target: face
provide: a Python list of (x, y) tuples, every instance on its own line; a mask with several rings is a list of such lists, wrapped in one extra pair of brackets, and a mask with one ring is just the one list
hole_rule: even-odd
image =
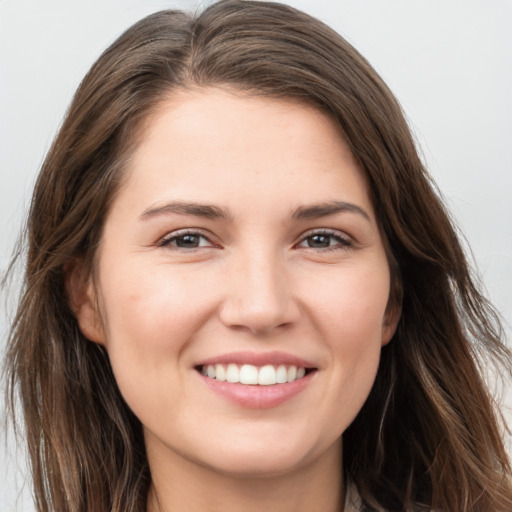
[[(388, 262), (365, 179), (333, 121), (324, 113), (298, 102), (252, 97), (214, 89), (179, 94), (165, 101), (148, 126), (126, 172), (125, 179), (107, 217), (98, 254), (96, 287), (90, 284), (77, 305), (78, 320), (87, 337), (106, 346), (121, 393), (143, 426), (150, 459), (182, 460), (224, 474), (278, 475), (324, 460), (338, 460), (342, 434), (360, 410), (374, 382), (382, 345), (389, 341), (397, 322), (387, 309), (390, 283)], [(100, 312), (93, 308), (98, 299)]]

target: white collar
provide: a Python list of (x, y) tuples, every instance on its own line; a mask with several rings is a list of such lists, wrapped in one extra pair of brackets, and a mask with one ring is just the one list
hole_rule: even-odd
[(351, 482), (349, 482), (346, 488), (345, 502), (344, 507), (344, 512), (360, 512), (362, 503), (359, 494), (355, 485)]

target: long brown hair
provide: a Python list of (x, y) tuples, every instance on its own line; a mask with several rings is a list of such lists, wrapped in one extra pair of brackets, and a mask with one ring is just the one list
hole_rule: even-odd
[(335, 119), (368, 181), (393, 269), (392, 301), (403, 311), (395, 337), (383, 350), (378, 375), (368, 400), (344, 436), (344, 473), (357, 487), (368, 510), (408, 510), (419, 503), (443, 511), (483, 512), (512, 510), (511, 467), (503, 443), (498, 411), (482, 377), (488, 359), (510, 372), (511, 358), (501, 339), (499, 322), (490, 305), (477, 290), (454, 228), (422, 164), (397, 101), (365, 59), (341, 37), (319, 21), (279, 3), (227, 0), (216, 3), (195, 17), (178, 11), (164, 11), (148, 16), (129, 29), (103, 53), (82, 82), (43, 165), (33, 195), (27, 226), (28, 251), (24, 287), (9, 339), (7, 370), (11, 405), (19, 397), (24, 415), (38, 511), (85, 511), (143, 512), (150, 479), (141, 426), (119, 394), (104, 348), (83, 338), (65, 294), (67, 269), (79, 259), (87, 272), (94, 272), (94, 257), (108, 209), (119, 187), (125, 163), (135, 148), (144, 124), (166, 96), (179, 89), (210, 86), (229, 87), (264, 96), (301, 99), (317, 106)]

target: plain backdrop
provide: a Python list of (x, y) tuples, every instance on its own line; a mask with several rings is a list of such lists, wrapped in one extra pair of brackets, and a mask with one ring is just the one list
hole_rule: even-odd
[[(288, 3), (320, 18), (345, 36), (374, 66), (397, 96), (403, 107), (420, 146), (423, 157), (472, 249), (475, 263), (488, 294), (504, 317), (510, 339), (512, 311), (512, 0), (292, 0)], [(57, 130), (73, 94), (81, 79), (101, 51), (132, 23), (149, 13), (166, 8), (184, 8), (194, 10), (211, 2), (184, 1), (114, 0), (0, 0), (0, 273), (5, 270), (15, 239), (23, 220), (36, 174)], [(23, 452), (14, 450), (12, 438), (0, 444), (0, 512), (33, 511), (29, 491), (21, 489), (26, 472)], [(0, 309), (0, 353), (5, 345), (6, 309)], [(3, 410), (0, 404), (0, 422), (3, 418)]]

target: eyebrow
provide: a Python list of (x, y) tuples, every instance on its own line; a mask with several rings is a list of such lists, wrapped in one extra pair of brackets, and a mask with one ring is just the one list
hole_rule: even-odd
[(150, 207), (141, 214), (139, 218), (142, 220), (146, 220), (158, 216), (168, 214), (189, 215), (211, 219), (219, 219), (230, 220), (233, 218), (226, 209), (213, 205), (175, 201), (163, 205)]
[[(173, 201), (162, 205), (152, 206), (145, 210), (139, 217), (143, 221), (157, 216), (169, 214), (188, 215), (211, 219), (232, 220), (233, 218), (227, 209), (213, 205), (190, 202)], [(314, 219), (345, 212), (354, 213), (359, 214), (367, 220), (371, 222), (370, 216), (364, 209), (357, 205), (349, 202), (341, 201), (330, 201), (328, 202), (299, 207), (293, 211), (292, 218), (296, 220)]]
[(371, 219), (369, 215), (364, 209), (357, 205), (349, 202), (341, 201), (331, 201), (323, 203), (315, 204), (307, 206), (301, 206), (294, 210), (292, 217), (295, 219), (314, 219), (345, 212), (354, 213), (360, 215), (371, 222)]

